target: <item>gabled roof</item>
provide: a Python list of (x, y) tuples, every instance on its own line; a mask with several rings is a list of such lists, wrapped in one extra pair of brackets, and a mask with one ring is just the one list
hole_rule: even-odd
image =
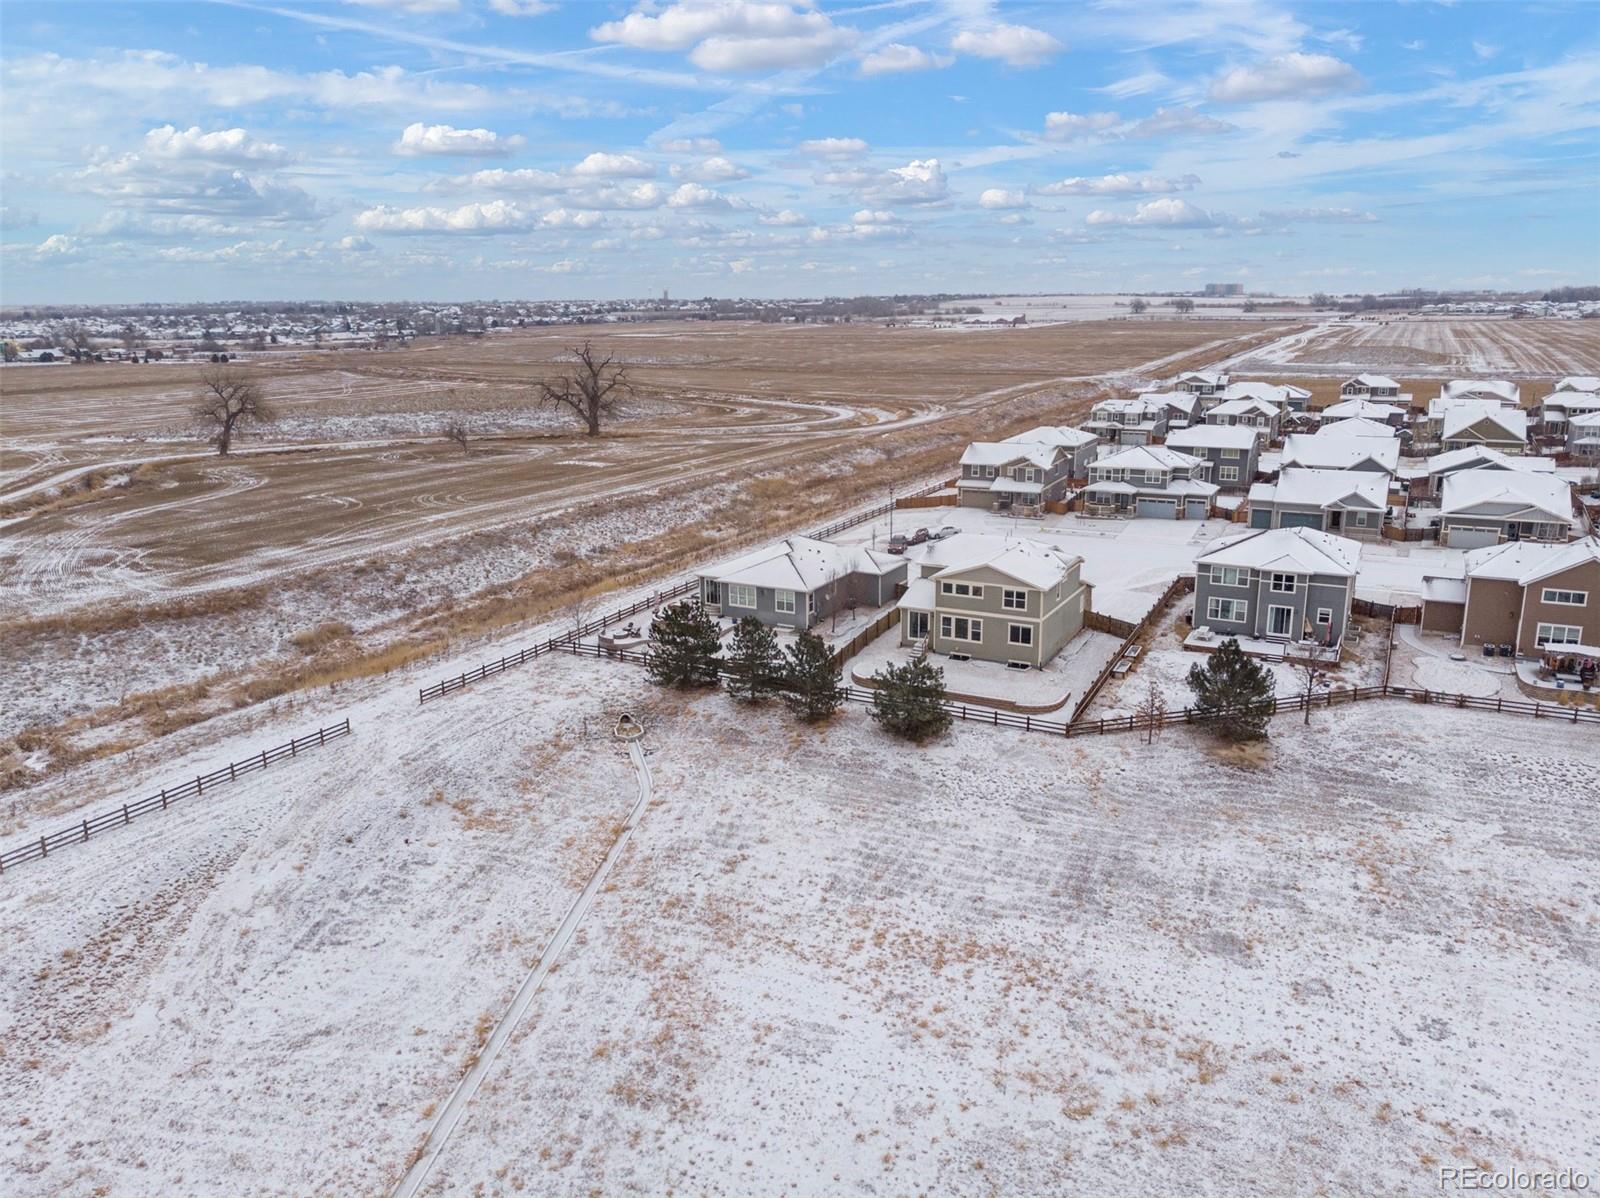
[(1575, 412), (1589, 412), (1600, 411), (1600, 393), (1570, 390), (1568, 391), (1554, 392), (1545, 398), (1542, 406), (1546, 409), (1555, 408), (1568, 413)]
[(1556, 462), (1550, 458), (1531, 456), (1509, 456), (1487, 445), (1476, 445), (1440, 453), (1427, 458), (1427, 473), (1430, 477), (1463, 469), (1494, 469), (1519, 470), (1535, 473), (1553, 473), (1556, 469)]
[(1600, 410), (1587, 413), (1572, 417), (1569, 422), (1569, 426), (1581, 429), (1600, 429)]
[(1321, 410), (1320, 415), (1324, 421), (1338, 421), (1359, 418), (1372, 422), (1383, 423), (1395, 416), (1404, 416), (1406, 410), (1396, 405), (1373, 401), (1363, 398), (1352, 398), (1331, 405)]
[(1272, 416), (1281, 410), (1277, 404), (1256, 397), (1229, 398), (1211, 408), (1207, 414), (1208, 419), (1214, 416), (1232, 416), (1253, 415)]
[(1064, 426), (1041, 425), (1007, 438), (1004, 443), (1025, 444), (1029, 443), (1069, 449), (1073, 449), (1097, 442), (1097, 438), (1092, 434), (1080, 429)]
[(1557, 382), (1555, 388), (1557, 392), (1567, 391), (1591, 393), (1600, 391), (1600, 377), (1592, 376), (1566, 376)]
[(1298, 468), (1285, 468), (1276, 483), (1257, 484), (1250, 489), (1250, 502), (1269, 502), (1298, 506), (1326, 507), (1336, 503), (1353, 504), (1382, 512), (1387, 506), (1388, 479), (1378, 472)]
[(1139, 394), (1138, 399), (1148, 404), (1171, 408), (1177, 408), (1192, 415), (1199, 398), (1191, 392), (1163, 392), (1145, 392)]
[(1570, 521), (1572, 509), (1568, 484), (1556, 475), (1489, 469), (1462, 470), (1446, 477), (1440, 509), (1442, 514), (1455, 514), (1488, 504), (1506, 505), (1515, 509), (1514, 514), (1529, 509), (1545, 514), (1558, 521)]
[(1259, 381), (1246, 380), (1230, 383), (1220, 394), (1223, 401), (1241, 399), (1256, 399), (1281, 407), (1285, 405), (1291, 394), (1298, 392), (1300, 398), (1309, 398), (1309, 393), (1300, 389)]
[(1477, 396), (1497, 399), (1505, 405), (1516, 405), (1520, 398), (1520, 389), (1515, 383), (1501, 379), (1476, 380), (1466, 379), (1449, 380), (1441, 386), (1440, 398), (1469, 397)]
[(1207, 423), (1171, 432), (1166, 439), (1166, 447), (1182, 450), (1193, 448), (1216, 448), (1245, 450), (1254, 446), (1256, 442), (1256, 432), (1249, 427), (1212, 424)]
[(1524, 586), (1584, 564), (1600, 562), (1600, 540), (1593, 536), (1564, 545), (1519, 541), (1512, 541), (1467, 552), (1464, 559), (1465, 573), (1468, 578), (1516, 582)]
[(1496, 426), (1505, 434), (1503, 439), (1525, 442), (1527, 434), (1527, 415), (1519, 409), (1498, 407), (1492, 408), (1480, 408), (1476, 406), (1457, 406), (1449, 409), (1443, 414), (1441, 428), (1441, 440), (1449, 440), (1485, 420)]
[(1166, 406), (1162, 401), (1151, 402), (1151, 396), (1142, 395), (1136, 398), (1112, 398), (1099, 401), (1093, 405), (1092, 412), (1144, 413), (1157, 414)]
[(1361, 545), (1355, 541), (1318, 530), (1303, 528), (1261, 530), (1224, 542), (1196, 559), (1200, 563), (1312, 575), (1355, 576), (1361, 555)]
[(1179, 382), (1191, 381), (1215, 386), (1226, 385), (1229, 377), (1226, 372), (1210, 370), (1212, 371), (1188, 371), (1177, 375), (1174, 381)]
[(1107, 467), (1147, 470), (1153, 469), (1168, 470), (1195, 466), (1201, 464), (1201, 459), (1160, 446), (1137, 446), (1125, 448), (1096, 460), (1091, 467), (1095, 469)]
[(1400, 444), (1392, 437), (1386, 439), (1368, 436), (1338, 437), (1325, 434), (1353, 421), (1344, 421), (1318, 434), (1291, 434), (1286, 440), (1280, 459), (1284, 467), (1295, 466), (1323, 469), (1348, 470), (1365, 461), (1372, 461), (1382, 469), (1392, 474), (1398, 466)]
[(1365, 438), (1392, 439), (1397, 436), (1397, 430), (1389, 425), (1359, 416), (1355, 416), (1324, 425), (1313, 435), (1321, 439), (1346, 438)]
[(1391, 377), (1375, 374), (1359, 374), (1341, 383), (1341, 388), (1354, 384), (1368, 390), (1377, 389), (1398, 389), (1399, 384)]
[(797, 536), (698, 571), (696, 576), (713, 578), (717, 581), (770, 588), (810, 591), (851, 573), (882, 575), (902, 565), (902, 558), (861, 548), (847, 548), (801, 536)]
[(1000, 549), (984, 556), (946, 567), (933, 574), (934, 579), (955, 578), (978, 569), (989, 569), (1005, 575), (1033, 588), (1044, 590), (1057, 585), (1083, 559), (1031, 541), (1013, 541)]

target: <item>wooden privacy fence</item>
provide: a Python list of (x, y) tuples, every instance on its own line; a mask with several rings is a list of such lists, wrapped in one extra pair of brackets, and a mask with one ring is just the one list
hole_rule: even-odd
[(899, 613), (896, 608), (892, 608), (877, 617), (873, 622), (859, 632), (847, 643), (833, 652), (833, 663), (836, 668), (842, 668), (844, 662), (887, 631), (897, 621)]
[(174, 802), (201, 795), (239, 777), (350, 734), (350, 724), (348, 718), (338, 724), (327, 727), (173, 786), (164, 788), (159, 793), (82, 820), (55, 833), (40, 836), (0, 855), (0, 873), (24, 861), (46, 857), (67, 845), (87, 841), (93, 834), (130, 823), (133, 819), (157, 810), (164, 810)]
[(1078, 721), (1112, 676), (1112, 672), (1118, 662), (1122, 660), (1129, 647), (1163, 615), (1175, 600), (1193, 590), (1195, 585), (1195, 577), (1181, 574), (1168, 587), (1156, 604), (1136, 625), (1120, 622), (1129, 628), (1116, 655), (1109, 660), (1093, 683), (1074, 707), (1072, 713), (1072, 722)]
[[(689, 578), (657, 591), (633, 604), (604, 614), (581, 624), (568, 631), (471, 670), (419, 689), (419, 704), (424, 704), (464, 688), (470, 684), (533, 660), (557, 648), (566, 648), (582, 637), (597, 632), (640, 612), (654, 609), (664, 602), (689, 595), (698, 585), (698, 578)], [(820, 540), (889, 513), (896, 505), (887, 502), (804, 535)], [(906, 497), (926, 496), (948, 484), (936, 480)]]

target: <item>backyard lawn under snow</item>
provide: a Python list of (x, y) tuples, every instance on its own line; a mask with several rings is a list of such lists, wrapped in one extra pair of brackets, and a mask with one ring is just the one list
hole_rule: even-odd
[[(351, 740), (5, 875), (0, 887), (3, 1154), (9, 1194), (383, 1194), (395, 1183), (442, 1103), (603, 854), (634, 799), (634, 771), (603, 729), (623, 707), (643, 712), (656, 795), (630, 846), (432, 1171), (428, 1194), (877, 1194), (1430, 1192), (1437, 1164), (1593, 1166), (1599, 1065), (1598, 742), (1593, 729), (1380, 701), (1277, 720), (1264, 755), (1229, 756), (1190, 730), (1067, 740), (968, 725), (921, 751), (889, 742), (856, 707), (814, 732), (776, 708), (751, 712), (716, 694), (686, 700), (652, 690), (633, 666), (548, 658), (422, 709), (388, 691), (355, 704)], [(211, 748), (217, 761), (280, 738), (286, 723)]]

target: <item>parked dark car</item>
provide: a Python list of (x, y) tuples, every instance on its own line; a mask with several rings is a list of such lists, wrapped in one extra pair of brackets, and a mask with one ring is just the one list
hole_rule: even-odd
[(910, 543), (909, 538), (902, 534), (896, 534), (889, 539), (887, 546), (887, 553), (901, 555), (905, 553)]
[(910, 539), (911, 545), (918, 545), (927, 542), (930, 538), (929, 530), (923, 526), (915, 530)]

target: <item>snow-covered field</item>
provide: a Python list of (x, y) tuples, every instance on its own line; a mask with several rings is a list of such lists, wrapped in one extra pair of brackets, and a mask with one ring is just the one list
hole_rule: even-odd
[[(0, 880), (0, 1104), (9, 1114), (0, 1146), (9, 1194), (378, 1194), (390, 1187), (609, 844), (634, 799), (634, 771), (604, 730), (623, 707), (643, 713), (656, 796), (623, 858), (440, 1157), (426, 1193), (875, 1194), (1431, 1192), (1437, 1163), (1575, 1167), (1592, 1161), (1600, 1030), (1596, 1015), (1600, 757), (1593, 729), (1387, 701), (1318, 712), (1311, 729), (1281, 718), (1262, 758), (1219, 752), (1196, 731), (1064, 740), (967, 725), (921, 751), (887, 740), (858, 707), (813, 732), (783, 713), (654, 692), (636, 667), (557, 656), (421, 708), (395, 683), (318, 699), (206, 747), (203, 760), (226, 760), (349, 710), (352, 739), (14, 872)], [(124, 781), (129, 794), (197, 764), (200, 753)]]

